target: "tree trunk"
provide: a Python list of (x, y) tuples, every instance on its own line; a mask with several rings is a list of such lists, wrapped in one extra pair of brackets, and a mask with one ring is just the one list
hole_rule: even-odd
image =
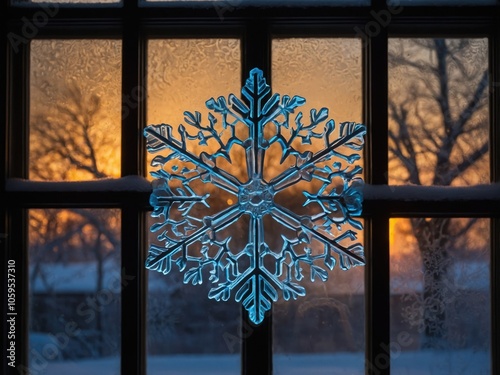
[(449, 276), (450, 261), (448, 241), (449, 239), (450, 219), (436, 218), (428, 219), (420, 218), (412, 219), (413, 232), (417, 240), (422, 259), (423, 285), (422, 315), (424, 339), (422, 347), (436, 349), (443, 349), (447, 347), (447, 321), (446, 311), (447, 303), (451, 303), (450, 296), (452, 283)]
[[(96, 242), (94, 246), (94, 251), (96, 259), (97, 273), (96, 288), (96, 292), (95, 296), (97, 297), (103, 289), (104, 271), (104, 263), (103, 256), (101, 252), (101, 232), (98, 230)], [(97, 311), (96, 327), (98, 338), (98, 351), (100, 357), (104, 356), (104, 335), (103, 312)], [(100, 300), (96, 302), (100, 305)]]

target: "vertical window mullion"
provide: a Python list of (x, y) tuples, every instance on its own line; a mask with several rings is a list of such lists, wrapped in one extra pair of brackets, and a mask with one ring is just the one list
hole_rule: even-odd
[[(5, 101), (7, 110), (5, 136), (6, 150), (5, 177), (28, 178), (28, 154), (29, 84), (29, 44), (23, 44), (15, 46), (8, 46), (7, 54), (3, 56), (7, 64), (6, 68), (9, 73), (5, 87), (10, 91), (3, 93), (10, 97)], [(28, 263), (27, 218), (26, 211), (21, 208), (13, 208), (3, 212), (5, 238), (0, 239), (6, 250), (4, 254), (6, 261), (15, 260), (15, 280), (16, 284), (15, 307), (16, 335), (15, 339), (16, 347), (16, 359), (14, 368), (6, 365), (6, 374), (16, 374), (23, 369), (28, 369), (28, 354), (29, 346), (23, 343), (28, 343), (29, 302), (28, 297)], [(4, 323), (4, 332), (8, 332), (7, 327), (5, 318)], [(19, 30), (15, 29), (13, 33), (19, 35)], [(4, 303), (5, 309), (8, 303)], [(7, 280), (6, 276), (2, 279)], [(6, 335), (3, 339), (7, 339)]]
[[(17, 375), (24, 372), (29, 368), (28, 357), (29, 345), (24, 344), (29, 342), (29, 306), (30, 302), (28, 298), (29, 293), (28, 288), (28, 242), (27, 227), (28, 223), (26, 210), (19, 208), (7, 209), (6, 236), (2, 240), (2, 245), (7, 247), (5, 254), (4, 270), (7, 266), (7, 261), (12, 260), (15, 262), (15, 316), (12, 316), (15, 321), (15, 361), (15, 367), (8, 366), (6, 356), (3, 356), (5, 375)], [(8, 326), (6, 320), (12, 317), (7, 315), (7, 298), (5, 298), (4, 331), (5, 335), (3, 339), (7, 341)], [(7, 284), (7, 276), (5, 273), (4, 278)]]
[[(272, 350), (273, 346), (272, 341), (272, 308), (266, 315), (263, 322), (259, 326), (255, 326), (249, 319), (247, 311), (242, 306), (242, 324), (241, 328), (242, 332), (242, 367), (241, 371), (242, 375), (250, 375), (257, 374), (268, 375), (272, 374)], [(270, 54), (271, 48), (271, 38), (269, 34), (269, 28), (265, 21), (258, 19), (252, 19), (247, 24), (243, 41), (242, 42), (243, 61), (242, 72), (242, 85), (244, 85), (246, 79), (249, 75), (250, 70), (254, 68), (258, 68), (262, 70), (268, 83), (271, 84), (271, 58)]]
[[(8, 85), (10, 100), (8, 104), (9, 108), (8, 119), (7, 139), (9, 143), (7, 150), (7, 155), (8, 161), (6, 175), (11, 178), (28, 178), (29, 172), (29, 86), (29, 43), (17, 45), (15, 48), (9, 48), (8, 61), (8, 67), (10, 75)], [(19, 32), (19, 30), (14, 30), (13, 33)]]
[[(0, 57), (0, 71), (3, 72), (0, 76), (0, 87), (4, 88), (0, 93), (1, 108), (0, 109), (0, 116), (5, 120), (7, 117), (7, 97), (6, 93), (7, 81), (6, 69), (7, 61), (7, 50), (8, 44), (6, 34), (7, 36), (6, 24), (7, 4), (3, 1), (0, 7), (1, 15), (0, 15), (2, 34)], [(8, 218), (5, 205), (2, 205), (0, 216), (0, 231), (2, 235), (0, 239), (0, 250), (3, 254), (3, 264), (6, 265), (10, 255), (8, 251), (6, 233), (7, 235), (7, 222)], [(0, 168), (2, 175), (2, 182), (0, 189), (2, 196), (2, 202), (4, 202), (6, 171), (7, 159), (5, 151), (0, 155)], [(0, 121), (1, 134), (3, 135), (4, 151), (9, 149), (7, 121)], [(2, 287), (2, 300), (3, 306), (2, 310), (3, 316), (5, 316), (8, 301), (6, 288)], [(2, 366), (3, 372), (7, 374), (14, 373), (14, 371), (8, 369), (7, 360), (4, 355), (2, 362)], [(6, 280), (7, 272), (4, 265), (0, 271), (0, 276), (2, 280)], [(3, 332), (8, 332), (6, 322), (3, 322)]]
[[(390, 337), (389, 254), (389, 215), (385, 213), (376, 213), (367, 220), (365, 287), (366, 309), (366, 341), (365, 374), (370, 375), (390, 375), (389, 355), (383, 350), (383, 345), (389, 343)], [(366, 179), (370, 184), (381, 185), (387, 184), (388, 178), (388, 35), (386, 27), (380, 27), (380, 31), (374, 36), (364, 41), (365, 87), (365, 121), (368, 130), (367, 157), (367, 171)], [(385, 0), (378, 0), (373, 2), (375, 10), (386, 8)]]
[(121, 297), (122, 301), (121, 312), (121, 373), (141, 375), (146, 373), (146, 360), (145, 356), (146, 348), (145, 342), (146, 326), (146, 312), (144, 254), (142, 249), (144, 228), (140, 209), (131, 205), (122, 208), (122, 265), (121, 272), (122, 280)]
[[(492, 183), (500, 183), (500, 128), (499, 124), (500, 118), (500, 68), (499, 64), (500, 58), (500, 28), (497, 22), (495, 24), (493, 34), (490, 38), (489, 53), (489, 67), (491, 76), (490, 81), (490, 157), (491, 179)], [(500, 255), (498, 252), (500, 249), (500, 218), (491, 218), (491, 267), (490, 271), (491, 305), (491, 341), (491, 358), (492, 362), (491, 373), (496, 375), (500, 370), (500, 307), (499, 303), (500, 299), (500, 276), (497, 270), (500, 270)], [(500, 11), (500, 2), (497, 2), (497, 18)]]
[(500, 308), (499, 304), (500, 298), (500, 289), (499, 285), (500, 281), (500, 277), (497, 270), (500, 269), (500, 255), (498, 252), (500, 249), (500, 218), (491, 218), (491, 250), (490, 254), (491, 256), (490, 275), (491, 279), (490, 283), (491, 293), (491, 341), (491, 374), (497, 374), (500, 369), (500, 339), (499, 335), (500, 329)]
[[(140, 208), (134, 202), (124, 203), (122, 210), (122, 228), (121, 232), (122, 240), (122, 298), (121, 321), (121, 374), (146, 374), (146, 301), (144, 255), (143, 247), (144, 241), (144, 223)], [(140, 25), (137, 19), (139, 9), (136, 1), (125, 1), (123, 7), (124, 18), (122, 22), (123, 31), (122, 92), (121, 176), (142, 174), (144, 169), (143, 140), (141, 134), (144, 112), (144, 66), (143, 62), (145, 57), (144, 42), (141, 38)]]
[[(1, 105), (0, 110), (0, 117), (5, 120), (0, 122), (0, 130), (3, 137), (2, 139), (4, 143), (4, 150), (9, 150), (8, 137), (8, 128), (7, 113), (9, 113), (7, 106), (7, 73), (7, 51), (9, 44), (7, 34), (8, 36), (7, 23), (7, 6), (6, 2), (2, 2), (0, 9), (1, 14), (0, 19), (1, 24), (0, 28), (2, 31), (2, 37), (0, 55), (0, 73), (0, 87), (4, 88), (0, 92), (0, 101)], [(8, 160), (7, 157), (6, 152), (3, 152), (0, 157), (0, 172), (4, 181), (6, 177), (6, 168)], [(0, 187), (0, 191), (3, 193), (5, 189), (4, 183)]]
[(129, 6), (134, 2), (126, 2), (124, 6), (123, 34), (122, 89), (122, 127), (121, 168), (122, 176), (133, 175), (142, 175), (144, 170), (144, 157), (141, 152), (143, 149), (143, 138), (141, 132), (145, 113), (144, 109), (145, 83), (144, 73), (145, 49), (145, 42), (141, 39), (140, 32), (140, 26), (136, 16), (138, 12), (136, 7)]

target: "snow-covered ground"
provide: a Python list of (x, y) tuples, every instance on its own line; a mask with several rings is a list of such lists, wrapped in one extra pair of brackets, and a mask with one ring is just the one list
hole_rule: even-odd
[[(398, 375), (486, 375), (491, 373), (489, 352), (476, 352), (465, 350), (459, 351), (403, 352), (393, 358), (391, 374)], [(274, 358), (274, 375), (363, 375), (364, 362), (362, 353), (339, 353), (337, 354), (297, 354), (291, 355), (277, 354)], [(238, 375), (240, 371), (240, 357), (235, 355), (174, 355), (170, 356), (148, 356), (148, 368), (147, 375)], [(51, 362), (46, 364), (46, 373), (53, 375), (86, 375), (90, 374), (119, 375), (119, 357), (96, 360), (87, 360), (75, 362)], [(380, 367), (386, 366), (382, 357), (376, 365)]]

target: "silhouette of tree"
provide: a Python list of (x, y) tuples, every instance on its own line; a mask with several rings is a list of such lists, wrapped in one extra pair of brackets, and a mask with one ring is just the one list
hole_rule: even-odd
[[(391, 182), (419, 185), (437, 185), (441, 186), (464, 185), (488, 182), (488, 90), (487, 45), (485, 40), (461, 39), (407, 39), (394, 41), (391, 45), (389, 59), (391, 73), (389, 103), (389, 151)], [(412, 230), (418, 244), (423, 264), (423, 319), (425, 334), (424, 346), (437, 348), (447, 345), (446, 306), (446, 297), (451, 291), (453, 280), (450, 267), (459, 253), (459, 239), (476, 225), (477, 220), (454, 221), (449, 218), (413, 218), (411, 222)]]
[[(60, 91), (63, 99), (51, 110), (35, 113), (32, 117), (30, 127), (30, 178), (37, 180), (62, 181), (78, 178), (87, 179), (95, 179), (109, 177), (110, 168), (106, 163), (106, 155), (116, 151), (113, 146), (114, 142), (111, 135), (103, 131), (101, 122), (104, 118), (100, 98), (95, 94), (85, 92), (77, 83), (70, 83)], [(120, 229), (116, 210), (103, 210), (68, 208), (63, 210), (57, 209), (33, 210), (30, 216), (30, 254), (32, 267), (30, 279), (33, 286), (38, 277), (43, 281), (45, 276), (43, 265), (49, 263), (71, 264), (77, 262), (96, 262), (96, 293), (104, 288), (105, 263), (119, 254), (120, 244)], [(103, 336), (104, 328), (103, 316), (100, 313), (95, 326), (99, 341), (95, 355), (102, 355), (105, 341)], [(48, 293), (54, 293), (54, 286), (45, 283)]]
[(30, 133), (31, 146), (30, 151), (30, 177), (35, 179), (48, 180), (64, 180), (69, 178), (69, 171), (78, 171), (81, 179), (90, 179), (110, 177), (110, 166), (106, 164), (108, 153), (116, 152), (113, 134), (105, 131), (101, 125), (104, 118), (102, 111), (101, 100), (95, 93), (86, 93), (75, 83), (69, 83), (62, 91), (61, 96), (65, 99), (56, 105), (53, 112), (42, 112), (34, 115), (31, 122)]

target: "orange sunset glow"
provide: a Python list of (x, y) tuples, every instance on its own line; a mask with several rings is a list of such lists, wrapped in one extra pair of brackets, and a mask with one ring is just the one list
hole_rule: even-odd
[(115, 40), (35, 40), (31, 42), (30, 107), (30, 180), (75, 181), (120, 176), (121, 100), (121, 41)]

